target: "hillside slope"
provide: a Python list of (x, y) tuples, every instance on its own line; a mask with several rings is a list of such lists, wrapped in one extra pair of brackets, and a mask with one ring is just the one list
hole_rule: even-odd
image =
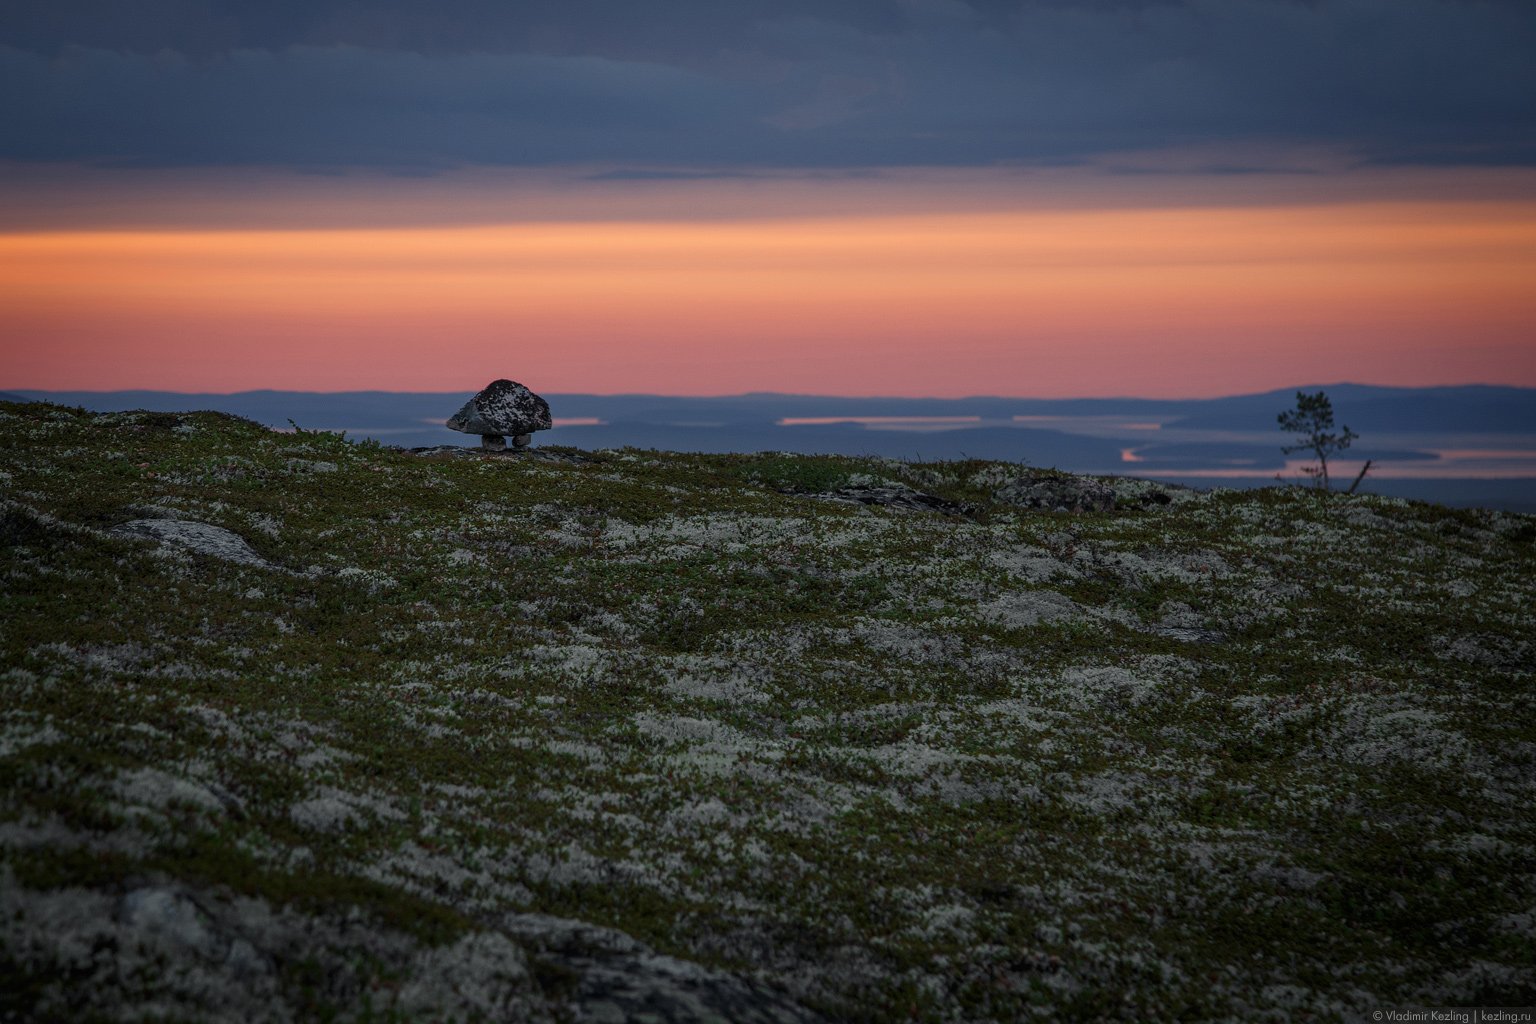
[(1340, 1020), (1382, 1005), (1530, 1005), (1536, 998), (1536, 518), (1291, 490), (1207, 493), (1063, 476), (998, 464), (533, 449), (522, 454), (399, 451), (314, 432), (281, 434), (223, 414), (114, 413), (0, 404), (0, 571), (5, 572), (0, 712), (0, 1019), (681, 1020)]

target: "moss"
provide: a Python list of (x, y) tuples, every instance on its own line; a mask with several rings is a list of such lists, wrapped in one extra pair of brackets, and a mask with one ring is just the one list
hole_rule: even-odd
[[(1315, 1017), (1409, 989), (1452, 996), (1445, 979), (1479, 961), (1500, 965), (1489, 994), (1517, 995), (1534, 955), (1501, 921), (1530, 904), (1536, 834), (1527, 785), (1536, 721), (1528, 694), (1536, 554), (1524, 519), (1286, 490), (1191, 495), (1165, 507), (1076, 516), (994, 507), (985, 481), (1045, 472), (980, 461), (906, 466), (873, 459), (609, 452), (565, 462), (470, 457), (432, 460), (314, 430), (280, 434), (218, 414), (127, 414), (115, 421), (38, 404), (4, 407), (13, 427), (0, 442), (12, 488), (1, 519), (0, 820), (59, 825), (76, 841), (6, 852), (22, 886), (116, 889), (147, 872), (339, 916), (355, 907), (380, 926), (440, 945), (511, 910), (554, 913), (624, 930), (668, 953), (808, 986), (813, 1002), (838, 1018), (1233, 1017), (1277, 983), (1298, 987)], [(279, 569), (241, 566), (93, 531), (152, 514), (172, 514), (232, 529)], [(895, 479), (979, 510), (970, 518), (848, 507), (807, 498), (861, 476)], [(997, 595), (1043, 587), (1073, 599), (1079, 617), (1013, 629), (980, 616)], [(284, 985), (313, 994), (306, 1015), (364, 1012), (294, 965)], [(1197, 644), (1148, 630), (1180, 606), (1227, 637)], [(193, 789), (129, 807), (122, 782), (145, 768)], [(1007, 567), (1018, 548), (1043, 549), (1063, 567), (1044, 582)], [(573, 980), (549, 957), (535, 965), (540, 987), (569, 995)], [(332, 829), (293, 810), (317, 799), (338, 816)]]

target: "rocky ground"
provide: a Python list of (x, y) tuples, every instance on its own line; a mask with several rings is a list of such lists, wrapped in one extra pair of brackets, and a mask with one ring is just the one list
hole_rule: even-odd
[(403, 452), (314, 432), (277, 433), (221, 414), (96, 414), (46, 405), (0, 404), (0, 1020), (505, 1021), (1348, 1020), (1379, 1005), (1531, 1005), (1536, 983), (1536, 518), (1287, 489), (1202, 493), (978, 462), (913, 465), (868, 459), (607, 452)]

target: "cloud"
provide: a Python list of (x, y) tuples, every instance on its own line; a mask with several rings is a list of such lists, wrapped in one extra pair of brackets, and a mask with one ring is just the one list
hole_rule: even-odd
[(641, 4), (628, 0), (430, 0), (179, 0), (138, 0), (130, 6), (118, 0), (53, 0), (23, 5), (7, 14), (3, 38), (7, 44), (47, 55), (75, 46), (151, 54), (169, 50), (200, 58), (241, 49), (281, 50), (297, 46), (343, 46), (423, 53), (504, 53), (589, 54), (623, 59), (682, 60), (711, 50), (740, 48), (761, 22), (806, 16), (867, 31), (891, 31), (902, 27), (904, 5), (890, 0), (672, 0)]
[(585, 56), (497, 55), (431, 56), (340, 47), (297, 47), (278, 52), (242, 50), (200, 61), (165, 54), (153, 57), (74, 48), (51, 59), (12, 50), (0, 52), (0, 88), (18, 100), (0, 114), (1, 153), (12, 158), (145, 163), (409, 166), (427, 164), (532, 165), (630, 154), (642, 160), (687, 159), (697, 150), (688, 140), (713, 135), (712, 146), (728, 143), (729, 124), (749, 102), (729, 86), (683, 69)]
[(37, 5), (8, 32), (0, 52), (0, 86), (11, 100), (0, 113), (0, 158), (153, 164), (411, 168), (592, 162), (717, 175), (753, 165), (808, 168), (1073, 162), (1175, 146), (1269, 143), (1350, 149), (1362, 162), (1530, 164), (1536, 125), (1536, 6), (1498, 0), (1130, 0), (1083, 3), (1005, 0), (792, 0), (786, 3), (690, 0), (666, 5), (448, 2), (246, 4), (152, 0), (132, 19), (115, 4)]

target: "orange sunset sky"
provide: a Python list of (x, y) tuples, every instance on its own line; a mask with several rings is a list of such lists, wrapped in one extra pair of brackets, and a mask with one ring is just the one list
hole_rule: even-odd
[(0, 30), (0, 390), (467, 390), (504, 375), (546, 392), (720, 394), (770, 390), (813, 394), (1198, 397), (1350, 380), (1381, 385), (1536, 384), (1536, 5), (1520, 0), (690, 0), (486, 4), (477, 0), (60, 0), (20, 6)]
[(827, 394), (1204, 396), (1341, 378), (1404, 385), (1486, 382), (1536, 386), (1536, 201), (1526, 172), (1459, 172), (1453, 198), (1440, 198), (1448, 171), (1357, 176), (1311, 191), (1291, 180), (1141, 183), (1046, 174), (1013, 178), (976, 172), (887, 175), (878, 181), (621, 182), (579, 189), (527, 174), (422, 181), (187, 178), (178, 188), (108, 197), (68, 218), (58, 189), (31, 182), (33, 222), (15, 216), (0, 234), (0, 387), (48, 389), (297, 390), (458, 390), (496, 376), (513, 376), (546, 391), (718, 394), (760, 389)]

